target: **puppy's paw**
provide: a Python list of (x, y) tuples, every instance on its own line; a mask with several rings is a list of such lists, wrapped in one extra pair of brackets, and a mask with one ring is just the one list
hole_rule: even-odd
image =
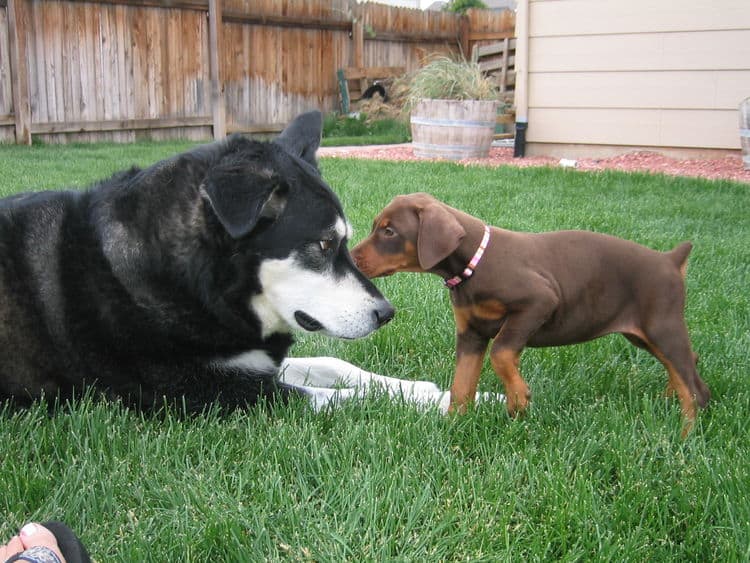
[[(497, 393), (481, 392), (476, 392), (474, 399), (474, 403), (477, 404), (492, 402), (505, 403), (505, 395)], [(440, 412), (444, 415), (451, 411), (451, 398), (449, 392), (444, 392), (437, 403)], [(459, 409), (454, 409), (455, 412), (462, 413), (466, 412), (466, 407)]]

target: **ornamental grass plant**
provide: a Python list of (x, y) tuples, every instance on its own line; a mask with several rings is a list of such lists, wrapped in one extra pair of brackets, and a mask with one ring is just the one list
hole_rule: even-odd
[(421, 99), (470, 100), (497, 100), (499, 96), (494, 82), (483, 74), (478, 64), (461, 59), (457, 59), (446, 56), (436, 56), (425, 65), (413, 73), (409, 85), (409, 92), (407, 100), (407, 108), (413, 108)]

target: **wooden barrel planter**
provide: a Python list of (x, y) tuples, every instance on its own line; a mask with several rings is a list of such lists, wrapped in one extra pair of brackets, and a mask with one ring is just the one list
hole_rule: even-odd
[(412, 144), (415, 155), (422, 158), (440, 158), (449, 159), (482, 158), (488, 156), (495, 129), (498, 102), (491, 100), (450, 100), (424, 99), (419, 102), (411, 113)]

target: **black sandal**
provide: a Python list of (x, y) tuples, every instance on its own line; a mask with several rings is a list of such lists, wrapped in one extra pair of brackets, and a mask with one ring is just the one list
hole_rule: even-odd
[[(61, 522), (57, 521), (50, 521), (40, 524), (51, 532), (55, 536), (60, 550), (67, 563), (91, 563), (90, 557), (85, 547), (77, 536), (68, 526)], [(11, 563), (16, 561), (20, 561), (30, 563), (62, 563), (56, 553), (47, 547), (43, 546), (35, 546), (17, 554), (6, 560), (6, 563)]]

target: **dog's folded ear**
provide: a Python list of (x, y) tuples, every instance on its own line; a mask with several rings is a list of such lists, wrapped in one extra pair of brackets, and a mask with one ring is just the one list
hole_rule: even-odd
[(420, 267), (425, 270), (430, 270), (456, 250), (466, 233), (464, 229), (455, 217), (442, 205), (438, 203), (432, 203), (427, 205), (419, 211), (419, 229), (417, 239), (417, 251)]
[(277, 178), (254, 174), (233, 168), (216, 170), (208, 175), (202, 187), (202, 191), (222, 225), (233, 239), (238, 239), (250, 233), (262, 219), (275, 221), (283, 211), (286, 204), (289, 188)]
[(316, 110), (301, 114), (289, 124), (274, 142), (282, 147), (289, 153), (304, 160), (313, 166), (317, 171), (317, 165), (316, 152), (320, 145), (322, 130), (322, 116), (321, 112)]

